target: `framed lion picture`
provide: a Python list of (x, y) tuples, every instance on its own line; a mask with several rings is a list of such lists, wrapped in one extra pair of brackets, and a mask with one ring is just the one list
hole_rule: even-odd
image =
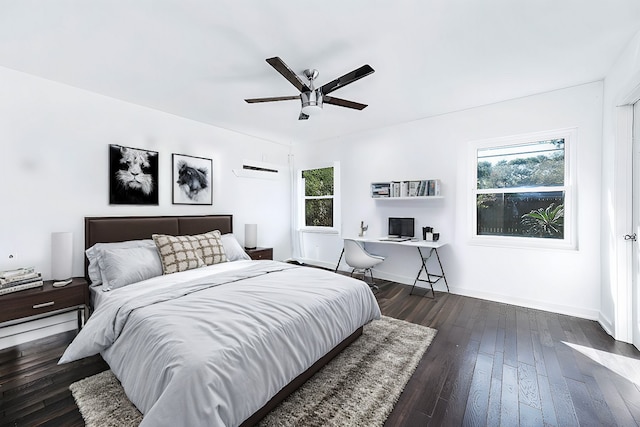
[(209, 205), (213, 205), (213, 163), (212, 159), (191, 156), (172, 153), (173, 175), (173, 204), (186, 204)]
[(158, 174), (159, 170), (158, 161), (158, 152), (110, 144), (109, 149), (109, 204), (159, 205)]

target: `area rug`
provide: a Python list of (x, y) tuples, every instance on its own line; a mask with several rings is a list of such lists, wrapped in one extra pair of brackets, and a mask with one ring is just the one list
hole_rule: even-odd
[[(343, 351), (264, 418), (259, 425), (264, 427), (279, 426), (382, 426), (395, 405), (401, 393), (435, 335), (437, 330), (383, 316), (381, 320), (374, 321), (364, 327), (363, 335)], [(109, 370), (71, 384), (70, 388), (87, 427), (119, 427), (138, 426), (143, 416), (127, 398), (120, 384)]]

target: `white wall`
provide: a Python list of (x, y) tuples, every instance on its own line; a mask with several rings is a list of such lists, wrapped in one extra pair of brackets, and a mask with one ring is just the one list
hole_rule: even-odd
[(631, 342), (629, 323), (631, 318), (631, 243), (623, 241), (623, 236), (632, 232), (632, 192), (631, 177), (632, 155), (630, 142), (619, 134), (619, 129), (625, 127), (620, 121), (620, 105), (630, 101), (627, 97), (640, 85), (640, 32), (638, 32), (623, 51), (605, 79), (604, 84), (603, 131), (603, 153), (602, 162), (603, 166), (602, 247), (602, 277), (600, 322), (616, 339)]
[[(451, 290), (457, 293), (596, 319), (600, 308), (600, 213), (602, 110), (602, 81), (575, 87), (416, 121), (375, 131), (328, 140), (311, 147), (300, 145), (294, 147), (296, 168), (312, 167), (319, 162), (340, 160), (342, 171), (342, 235), (356, 235), (361, 219), (369, 224), (369, 235), (385, 235), (388, 216), (415, 216), (417, 230), (426, 225), (433, 226), (449, 244), (440, 251)], [(468, 193), (469, 172), (468, 155), (469, 141), (563, 128), (578, 127), (577, 154), (578, 250), (505, 249), (497, 247), (476, 246), (468, 244), (469, 212), (475, 207)], [(373, 181), (438, 178), (442, 180), (444, 200), (395, 202), (370, 199), (369, 186)], [(405, 283), (412, 283), (420, 263), (416, 249), (401, 249), (380, 245), (369, 245), (369, 250), (389, 257), (376, 271), (377, 276)], [(307, 234), (304, 238), (305, 257), (310, 258), (317, 256), (316, 263), (335, 267), (342, 246), (339, 237)]]
[[(46, 278), (50, 277), (50, 233), (56, 231), (72, 231), (74, 235), (73, 274), (83, 276), (83, 216), (145, 215), (234, 214), (234, 234), (243, 243), (244, 223), (258, 223), (258, 245), (274, 247), (274, 259), (284, 259), (290, 256), (289, 221), (290, 206), (288, 160), (290, 147), (218, 128), (45, 80), (0, 67), (0, 216), (0, 269), (34, 265)], [(159, 206), (110, 206), (108, 200), (108, 144), (117, 144), (159, 151)], [(214, 163), (214, 206), (171, 205), (171, 153), (177, 153), (212, 158)], [(280, 180), (266, 180), (236, 177), (231, 169), (241, 167), (242, 159), (263, 161), (283, 166)], [(20, 328), (2, 332), (5, 336), (30, 327), (26, 325)], [(72, 320), (66, 326), (75, 327)]]
[[(388, 216), (414, 216), (417, 230), (426, 225), (435, 227), (449, 245), (440, 250), (452, 292), (597, 319), (600, 308), (600, 213), (602, 109), (602, 82), (594, 83), (426, 119), (369, 132), (341, 137), (311, 146), (295, 145), (295, 167), (314, 167), (335, 160), (341, 160), (343, 201), (342, 234), (356, 235), (361, 219), (369, 224), (369, 235), (385, 235)], [(83, 275), (83, 217), (97, 215), (155, 215), (233, 213), (236, 235), (242, 243), (245, 222), (258, 222), (260, 246), (273, 246), (276, 260), (290, 257), (289, 227), (290, 207), (287, 162), (290, 147), (217, 128), (6, 69), (0, 67), (0, 161), (2, 220), (0, 224), (0, 269), (34, 264), (47, 278), (50, 271), (50, 232), (65, 230), (74, 231), (74, 274)], [(469, 245), (467, 232), (470, 203), (466, 190), (468, 141), (569, 127), (578, 127), (578, 251), (517, 250)], [(113, 143), (160, 151), (160, 205), (151, 207), (115, 206), (108, 205), (107, 146)], [(214, 158), (214, 206), (172, 206), (170, 160), (173, 152)], [(441, 178), (444, 200), (395, 202), (372, 200), (369, 196), (369, 183), (380, 180)], [(389, 256), (376, 275), (404, 283), (412, 283), (420, 260), (412, 249), (392, 249), (377, 244), (368, 249)], [(342, 242), (337, 236), (312, 235), (304, 244), (306, 255), (321, 265), (336, 266)], [(231, 172), (245, 158), (281, 164), (284, 178), (275, 181), (238, 178)], [(0, 346), (14, 343), (16, 329), (12, 327)], [(64, 328), (74, 328), (74, 316), (64, 318)]]

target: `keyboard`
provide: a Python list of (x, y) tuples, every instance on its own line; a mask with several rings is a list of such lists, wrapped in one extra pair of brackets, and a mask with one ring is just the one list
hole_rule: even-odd
[(383, 241), (400, 242), (412, 240), (411, 239), (410, 237), (398, 237), (388, 236), (390, 237), (381, 238), (378, 240)]

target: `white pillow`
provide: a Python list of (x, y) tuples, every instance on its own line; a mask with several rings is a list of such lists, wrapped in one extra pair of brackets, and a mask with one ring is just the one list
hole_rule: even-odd
[(102, 277), (100, 271), (99, 259), (105, 249), (114, 249), (138, 247), (151, 247), (155, 248), (155, 243), (150, 239), (146, 239), (144, 240), (135, 240), (122, 242), (102, 243), (98, 243), (87, 249), (85, 253), (89, 261), (88, 274), (91, 281), (91, 286), (96, 286), (102, 284)]
[(125, 248), (104, 249), (99, 259), (99, 264), (103, 282), (102, 287), (103, 291), (111, 290), (154, 277), (162, 275), (163, 272), (162, 265), (158, 252), (155, 246), (148, 246)]
[(233, 234), (229, 233), (221, 236), (222, 242), (228, 261), (245, 260), (249, 260), (251, 259), (247, 253), (242, 248)]

